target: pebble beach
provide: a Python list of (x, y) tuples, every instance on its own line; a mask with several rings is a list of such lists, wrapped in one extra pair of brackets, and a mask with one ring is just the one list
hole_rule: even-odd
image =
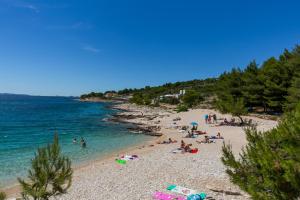
[[(196, 109), (186, 112), (178, 113), (165, 109), (157, 108), (153, 109), (126, 104), (121, 104), (116, 106), (118, 109), (127, 110), (121, 113), (125, 115), (141, 115), (143, 112), (143, 117), (126, 120), (129, 122), (139, 124), (143, 126), (151, 126), (156, 125), (160, 127), (160, 131), (163, 135), (133, 148), (124, 150), (101, 160), (94, 161), (75, 170), (73, 184), (68, 193), (58, 198), (61, 200), (71, 200), (78, 199), (93, 200), (100, 199), (122, 200), (126, 199), (137, 200), (150, 200), (156, 191), (170, 193), (166, 188), (171, 184), (182, 186), (191, 189), (206, 193), (211, 199), (248, 199), (249, 197), (236, 186), (231, 183), (225, 172), (225, 168), (220, 159), (222, 154), (221, 149), (223, 144), (223, 140), (219, 139), (215, 143), (207, 144), (198, 144), (195, 140), (201, 140), (205, 136), (200, 136), (197, 138), (183, 138), (187, 134), (177, 128), (184, 125), (189, 125), (191, 121), (198, 122), (198, 130), (205, 131), (211, 136), (220, 132), (223, 137), (225, 143), (230, 143), (235, 154), (238, 154), (246, 143), (245, 135), (242, 127), (234, 126), (217, 126), (214, 124), (206, 124), (203, 115), (213, 113), (217, 114), (218, 118), (231, 117), (230, 115), (222, 115), (214, 110), (200, 109)], [(252, 119), (257, 125), (257, 130), (266, 131), (276, 126), (277, 122), (270, 120), (266, 120), (253, 117), (246, 117)], [(172, 153), (173, 150), (179, 147), (181, 140), (192, 144), (194, 148), (200, 149), (196, 154), (186, 153)], [(120, 165), (114, 160), (122, 155), (138, 155), (138, 159), (129, 161), (124, 165)], [(177, 143), (167, 144), (157, 144), (169, 138), (179, 141)], [(149, 116), (156, 116), (156, 117), (149, 120)], [(180, 120), (173, 120), (180, 117)]]

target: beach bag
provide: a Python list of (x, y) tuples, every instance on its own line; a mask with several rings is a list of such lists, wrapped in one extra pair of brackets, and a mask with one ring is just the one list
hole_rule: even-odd
[(206, 194), (205, 193), (202, 193), (198, 194), (192, 194), (187, 197), (187, 200), (204, 200), (206, 198)]
[(189, 152), (192, 153), (197, 153), (198, 152), (198, 148), (194, 148), (196, 149), (193, 149)]

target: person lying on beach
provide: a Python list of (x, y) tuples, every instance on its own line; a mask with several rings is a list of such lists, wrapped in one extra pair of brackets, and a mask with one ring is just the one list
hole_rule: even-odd
[(158, 142), (158, 144), (166, 144), (177, 143), (177, 140), (173, 140), (170, 138), (169, 137), (168, 141)]
[(172, 140), (170, 137), (169, 139), (169, 143), (177, 143), (177, 140)]
[(229, 123), (228, 120), (225, 118), (223, 122), (219, 123), (218, 126), (231, 125), (230, 121)]
[(202, 135), (207, 134), (207, 132), (205, 131), (198, 130), (200, 131), (195, 131), (195, 134), (198, 135)]
[(204, 136), (206, 137), (201, 141), (195, 141), (200, 144), (202, 143), (206, 144), (215, 142), (213, 140), (212, 142), (208, 136)]
[(217, 134), (217, 136), (210, 136), (209, 139), (224, 139), (221, 135), (219, 131)]

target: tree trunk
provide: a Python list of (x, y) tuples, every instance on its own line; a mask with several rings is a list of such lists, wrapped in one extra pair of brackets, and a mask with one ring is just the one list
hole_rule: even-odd
[(243, 125), (244, 123), (244, 122), (241, 116), (237, 116), (240, 120), (241, 121), (240, 125)]

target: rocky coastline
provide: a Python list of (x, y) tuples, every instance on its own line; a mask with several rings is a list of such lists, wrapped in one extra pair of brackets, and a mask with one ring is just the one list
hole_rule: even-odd
[(110, 106), (113, 110), (114, 109), (118, 110), (118, 112), (107, 119), (107, 121), (117, 123), (126, 123), (131, 125), (133, 125), (127, 128), (127, 129), (133, 133), (142, 134), (159, 137), (163, 135), (161, 131), (161, 127), (159, 119), (164, 117), (169, 114), (168, 113), (167, 109), (162, 110), (158, 108), (159, 109), (151, 108), (144, 106), (138, 106), (133, 104), (125, 103), (116, 103)]

